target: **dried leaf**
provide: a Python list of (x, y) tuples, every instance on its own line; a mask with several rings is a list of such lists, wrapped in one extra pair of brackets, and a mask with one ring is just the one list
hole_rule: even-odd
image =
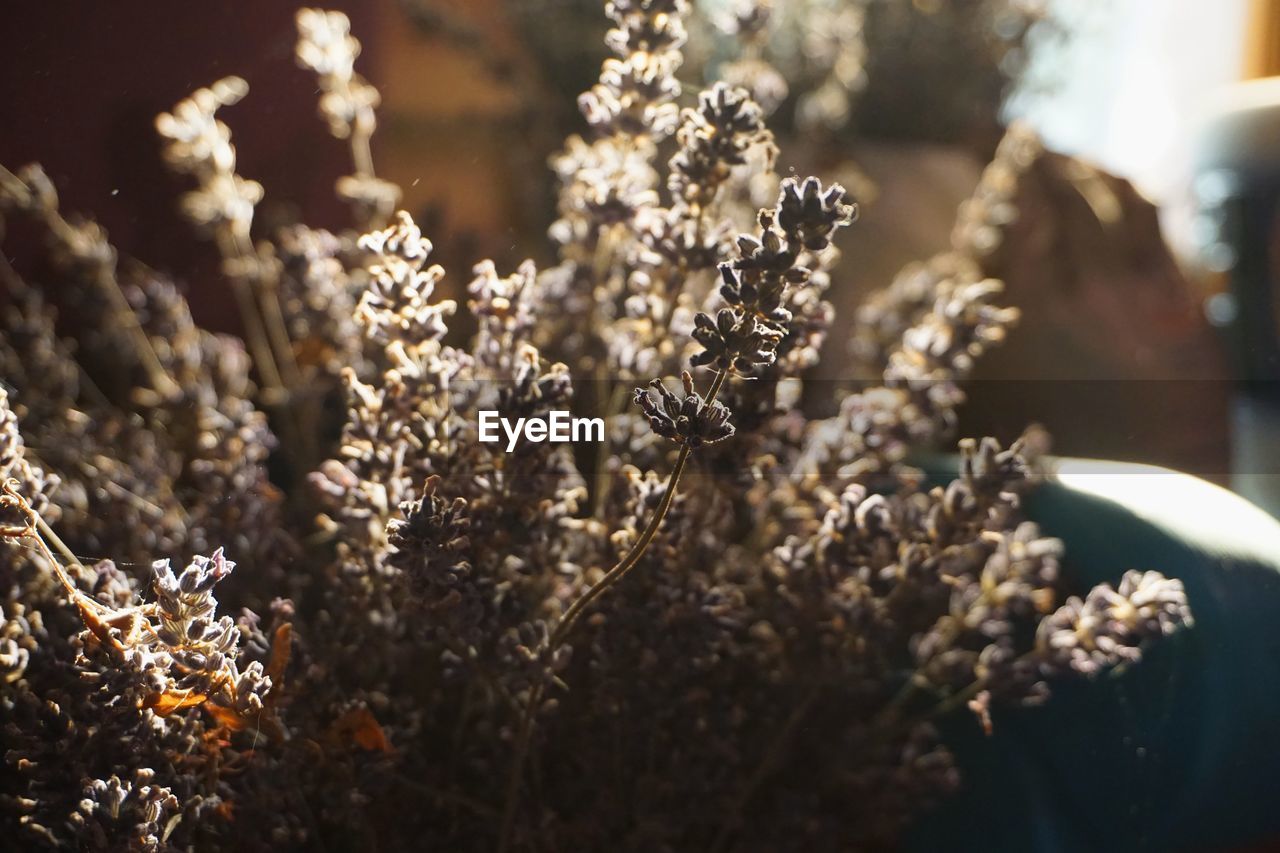
[(196, 707), (205, 702), (208, 698), (205, 694), (189, 691), (166, 691), (162, 693), (153, 694), (144, 700), (143, 707), (151, 709), (160, 716), (167, 716), (177, 711), (185, 708)]
[(367, 708), (360, 707), (349, 710), (336, 720), (330, 728), (330, 736), (341, 744), (354, 743), (361, 748), (370, 751), (392, 752), (392, 747), (381, 726)]
[(271, 686), (265, 698), (265, 702), (269, 708), (275, 708), (283, 691), (284, 674), (291, 656), (293, 631), (291, 623), (282, 623), (274, 632), (270, 658), (265, 672), (271, 682)]

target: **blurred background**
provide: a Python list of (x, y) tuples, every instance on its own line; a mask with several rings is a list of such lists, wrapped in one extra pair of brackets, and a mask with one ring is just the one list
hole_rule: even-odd
[[(1057, 453), (1154, 463), (1194, 473), (1236, 489), (1280, 514), (1280, 219), (1280, 77), (1280, 0), (756, 0), (697, 0), (682, 78), (688, 96), (712, 79), (750, 76), (777, 105), (770, 123), (780, 142), (779, 172), (813, 172), (846, 183), (862, 202), (862, 219), (848, 231), (834, 300), (843, 317), (818, 369), (821, 379), (849, 379), (848, 325), (857, 304), (905, 266), (946, 248), (957, 207), (971, 192), (1010, 119), (1023, 118), (1040, 132), (1049, 150), (1019, 188), (1017, 219), (990, 265), (1025, 318), (1010, 342), (981, 365), (961, 432), (1014, 437), (1031, 421), (1048, 427)], [(267, 188), (256, 228), (302, 217), (318, 227), (347, 228), (347, 208), (333, 196), (333, 179), (346, 172), (348, 153), (316, 116), (314, 77), (293, 65), (294, 6), (286, 3), (173, 4), (120, 0), (109, 4), (21, 4), (5, 12), (10, 38), (0, 58), (0, 164), (44, 163), (68, 209), (97, 217), (120, 250), (184, 281), (198, 320), (218, 330), (235, 330), (235, 312), (219, 279), (215, 251), (174, 214), (183, 185), (163, 168), (152, 120), (195, 89), (231, 73), (248, 79), (251, 95), (225, 114), (239, 152), (240, 171)], [(380, 175), (397, 183), (459, 289), (476, 261), (490, 256), (505, 270), (527, 257), (552, 262), (546, 228), (554, 217), (554, 186), (546, 162), (567, 135), (585, 129), (574, 102), (599, 73), (606, 22), (599, 0), (342, 0), (365, 50), (356, 66), (383, 94), (374, 152)], [(751, 10), (768, 9), (768, 25), (752, 30)]]

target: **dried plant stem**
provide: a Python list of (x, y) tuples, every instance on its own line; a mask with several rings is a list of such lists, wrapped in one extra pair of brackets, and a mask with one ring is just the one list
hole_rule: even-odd
[(371, 150), (372, 118), (365, 120), (356, 122), (351, 134), (351, 150), (355, 174), (359, 177), (372, 179), (375, 175)]
[(12, 488), (13, 483), (4, 484), (3, 492), (11, 499), (15, 500), (22, 513), (26, 515), (29, 524), (24, 535), (34, 540), (37, 550), (52, 567), (57, 578), (70, 600), (83, 614), (88, 611), (99, 616), (114, 613), (111, 609), (81, 592), (50, 548), (48, 543), (52, 542), (55, 548), (64, 555), (70, 565), (83, 569), (80, 562), (69, 548), (44, 520), (28, 501)]
[[(304, 384), (302, 373), (298, 365), (280, 300), (277, 274), (258, 277), (261, 286), (257, 289), (258, 303), (261, 307), (265, 328), (285, 396), (284, 402), (296, 402), (300, 408), (286, 420), (296, 432), (299, 443), (295, 455), (299, 457), (297, 468), (301, 471), (309, 471), (318, 454), (313, 431), (305, 428), (305, 423), (318, 417), (315, 400), (308, 396), (296, 399)], [(254, 258), (254, 251), (242, 235), (236, 234), (234, 238), (238, 256), (247, 261)]]
[[(571, 604), (551, 634), (546, 647), (546, 655), (551, 656), (562, 645), (587, 608), (606, 591), (621, 580), (636, 566), (655, 537), (674, 499), (680, 479), (692, 450), (686, 443), (681, 448), (667, 482), (663, 497), (645, 529), (625, 556), (599, 580)], [(529, 750), (536, 714), (544, 693), (544, 687), (541, 681), (532, 690), (521, 716), (513, 760), (508, 780), (498, 850), (503, 853), (509, 848), (524, 766)], [(715, 401), (727, 376), (727, 372), (718, 372), (706, 398), (705, 405), (709, 406)]]
[[(377, 180), (371, 148), (371, 139), (377, 122), (371, 109), (354, 121), (350, 136), (350, 146), (354, 176), (361, 180), (372, 182)], [(362, 229), (366, 231), (380, 229), (385, 226), (391, 211), (380, 204), (365, 204), (356, 200), (353, 204), (354, 211)]]
[[(662, 499), (650, 522), (625, 557), (570, 605), (553, 632), (548, 643), (549, 650), (553, 652), (563, 643), (585, 609), (610, 587), (624, 578), (636, 565), (655, 536), (675, 496), (679, 481), (691, 452), (689, 445), (683, 445), (671, 473)], [(721, 389), (727, 373), (719, 372), (706, 398), (706, 405), (712, 404)]]
[[(116, 320), (121, 323), (134, 346), (141, 364), (153, 389), (164, 398), (170, 398), (179, 394), (181, 389), (165, 369), (132, 307), (129, 303), (113, 270), (104, 265), (94, 265), (94, 280), (109, 302)], [(67, 246), (75, 245), (81, 239), (76, 231), (56, 209), (41, 209), (39, 214), (51, 234)], [(34, 192), (28, 185), (1, 165), (0, 170), (5, 180), (22, 184), (30, 192)]]
[(682, 446), (668, 481), (662, 500), (645, 529), (624, 558), (571, 604), (551, 635), (548, 645), (549, 650), (553, 651), (561, 646), (588, 606), (612, 586), (623, 579), (638, 563), (654, 538), (674, 498), (679, 479), (687, 463), (691, 451), (687, 445)]
[[(38, 549), (53, 567), (56, 575), (73, 602), (78, 602), (84, 597), (51, 551), (46, 541), (51, 542), (72, 566), (79, 566), (79, 562), (68, 547), (39, 514), (26, 506), (34, 525), (30, 535), (36, 542)], [(87, 599), (93, 606), (98, 604), (91, 599)]]
[[(33, 291), (30, 286), (21, 278), (5, 256), (0, 252), (0, 276), (3, 280), (11, 296), (17, 298)], [(74, 361), (79, 378), (81, 388), (94, 398), (94, 402), (104, 407), (109, 407), (111, 403), (105, 394), (78, 360)]]
[(164, 368), (137, 316), (124, 294), (115, 276), (109, 275), (103, 271), (96, 276), (98, 283), (110, 302), (115, 319), (122, 324), (133, 344), (143, 368), (153, 389), (163, 398), (167, 399), (175, 397), (181, 393), (181, 389)]
[[(270, 286), (254, 288), (253, 279), (243, 271), (257, 260), (246, 237), (236, 232), (233, 226), (223, 224), (216, 229), (216, 243), (224, 261), (240, 268), (230, 270), (228, 277), (245, 329), (246, 340), (264, 387), (263, 401), (277, 412), (284, 440), (283, 447), (300, 476), (314, 458), (312, 433), (301, 425), (298, 411), (290, 407), (292, 393), (302, 386), (301, 374), (296, 362), (272, 275)], [(267, 277), (256, 277), (261, 282)]]
[[(276, 275), (255, 276), (259, 286), (254, 289), (252, 281), (245, 280), (246, 289), (257, 297), (256, 303), (260, 312), (261, 328), (268, 342), (276, 370), (277, 384), (286, 390), (294, 390), (301, 385), (301, 374), (296, 361), (279, 300)], [(256, 254), (247, 237), (233, 228), (229, 228), (227, 237), (219, 239), (219, 246), (226, 258), (237, 260), (243, 268), (257, 264)], [(244, 275), (232, 277), (244, 280)]]
[[(241, 318), (244, 324), (247, 344), (265, 388), (272, 395), (283, 397), (284, 387), (266, 330), (264, 319), (248, 281), (240, 273), (228, 276)], [(216, 238), (218, 247), (225, 261), (235, 261), (241, 259), (235, 238), (227, 228), (218, 228)]]
[(52, 567), (71, 604), (75, 607), (86, 629), (96, 637), (118, 661), (127, 643), (132, 642), (137, 635), (143, 615), (152, 609), (150, 605), (119, 609), (115, 609), (96, 600), (79, 589), (49, 547), (47, 539), (64, 555), (70, 565), (84, 571), (84, 567), (67, 546), (23, 496), (16, 491), (14, 481), (9, 481), (1, 487), (7, 502), (12, 502), (26, 516), (27, 525), (21, 532), (6, 527), (2, 535), (13, 538), (24, 537), (34, 540), (36, 549)]
[[(295, 357), (291, 340), (288, 333), (287, 326), (280, 303), (276, 277), (273, 275), (262, 279), (263, 284), (258, 293), (263, 312), (267, 332), (285, 387), (292, 391), (298, 389), (302, 384), (302, 376)], [(247, 254), (242, 248), (242, 255)]]

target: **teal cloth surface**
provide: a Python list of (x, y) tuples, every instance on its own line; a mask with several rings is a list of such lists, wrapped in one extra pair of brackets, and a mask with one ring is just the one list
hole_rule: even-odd
[[(1026, 503), (1029, 516), (1066, 545), (1064, 584), (1078, 594), (1096, 582), (1115, 582), (1127, 569), (1155, 569), (1184, 581), (1196, 625), (1152, 650), (1141, 664), (1090, 681), (1057, 679), (1047, 706), (996, 710), (994, 736), (984, 737), (970, 714), (955, 713), (941, 726), (965, 777), (964, 789), (922, 818), (909, 834), (908, 849), (921, 853), (964, 850), (1030, 853), (1057, 851), (1219, 851), (1280, 841), (1280, 523), (1237, 496), (1201, 480), (1162, 469), (1126, 464), (1062, 460)], [(938, 482), (954, 477), (955, 461), (935, 459), (924, 466)]]

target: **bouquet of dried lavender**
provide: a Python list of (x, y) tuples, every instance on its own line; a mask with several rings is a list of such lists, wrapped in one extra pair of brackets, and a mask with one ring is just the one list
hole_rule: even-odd
[[(1017, 177), (1039, 150), (1028, 132), (1014, 128), (960, 218), (951, 252), (908, 271), (862, 309), (855, 353), (884, 379), (842, 395), (837, 416), (810, 420), (797, 405), (806, 372), (820, 359), (838, 279), (836, 237), (857, 215), (843, 187), (774, 175), (775, 142), (748, 91), (718, 82), (681, 108), (686, 0), (613, 0), (600, 82), (579, 100), (591, 134), (570, 139), (551, 163), (560, 181), (553, 266), (477, 264), (463, 300), (442, 299), (432, 245), (372, 166), (377, 91), (354, 71), (359, 46), (341, 13), (300, 11), (297, 61), (318, 75), (321, 117), (352, 149), (354, 171), (335, 187), (351, 204), (360, 229), (336, 234), (296, 224), (263, 238), (252, 221), (265, 188), (239, 174), (230, 129), (216, 114), (248, 93), (237, 77), (201, 89), (157, 121), (169, 164), (195, 182), (181, 210), (218, 244), (247, 343), (199, 331), (176, 287), (140, 264), (122, 268), (99, 227), (64, 215), (39, 168), (0, 172), (0, 212), (41, 229), (61, 287), (45, 291), (3, 268), (10, 303), (0, 336), (0, 552), (0, 740), (9, 770), (0, 788), (6, 830), (25, 840), (105, 849), (340, 848), (763, 850), (882, 847), (959, 777), (934, 723), (957, 710), (990, 729), (992, 704), (1043, 701), (1051, 678), (1138, 661), (1147, 644), (1191, 622), (1182, 585), (1148, 570), (1067, 598), (1057, 571), (1063, 547), (1022, 516), (1020, 500), (1036, 479), (1027, 444), (962, 440), (959, 478), (930, 488), (909, 453), (948, 440), (971, 365), (1017, 321), (981, 268), (1011, 216)], [(603, 419), (600, 441), (572, 446), (517, 432), (493, 442), (484, 424), (544, 422), (560, 411)], [(55, 322), (58, 305), (92, 306), (115, 321), (66, 331)], [(215, 584), (247, 607), (219, 616)], [(466, 340), (450, 324), (464, 309), (478, 329)]]

